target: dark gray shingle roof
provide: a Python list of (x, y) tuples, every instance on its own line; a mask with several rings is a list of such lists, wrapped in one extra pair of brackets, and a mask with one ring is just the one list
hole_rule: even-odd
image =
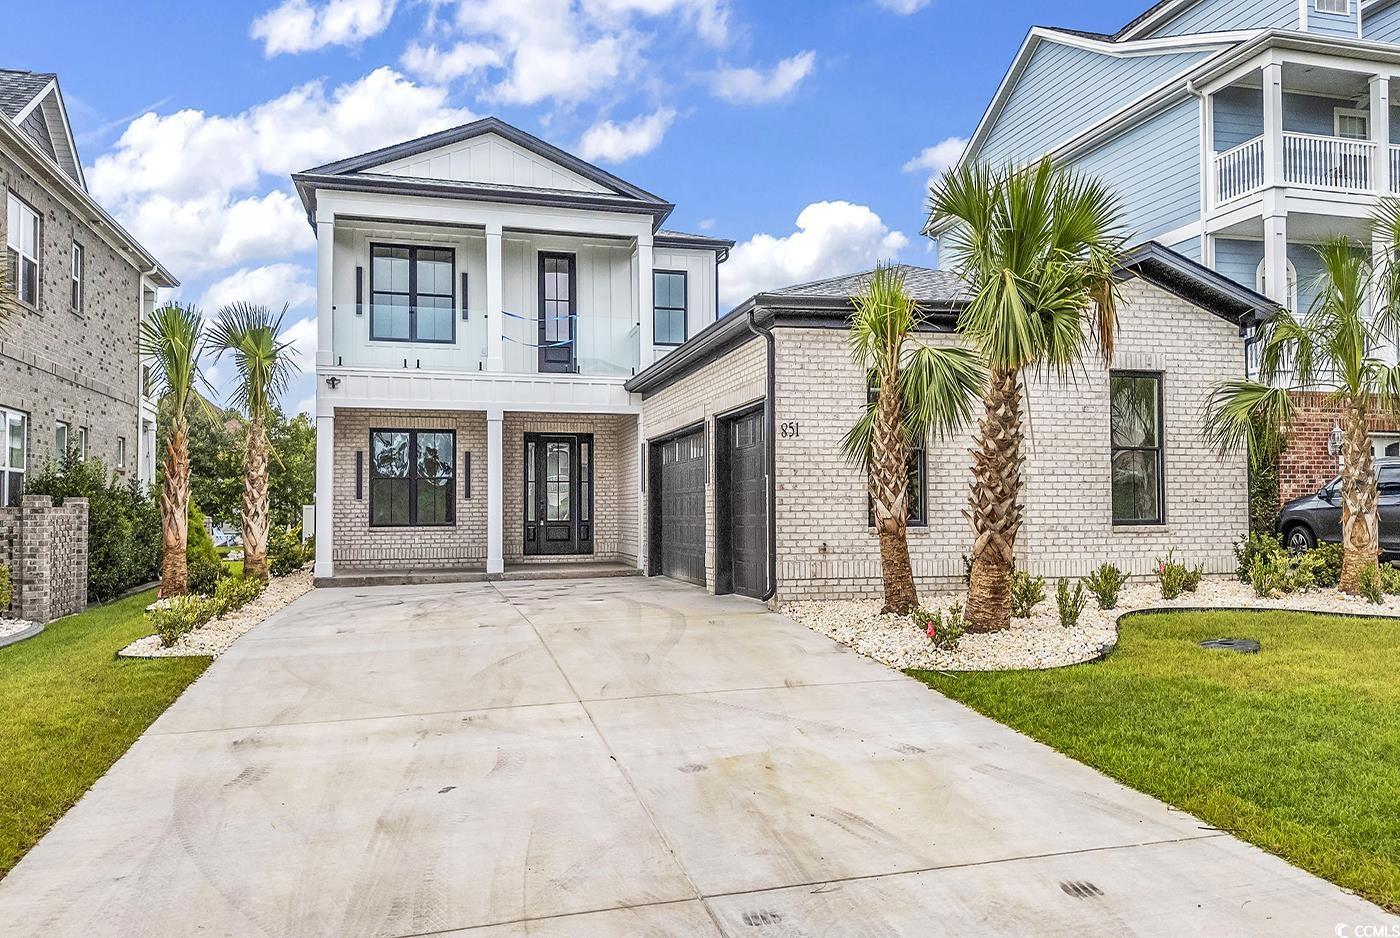
[(0, 111), (13, 120), (56, 76), (51, 73), (38, 73), (30, 71), (7, 69), (0, 69)]
[[(952, 272), (900, 264), (894, 267), (904, 276), (906, 289), (910, 296), (921, 304), (944, 306), (956, 301), (962, 293), (963, 286), (959, 278)], [(875, 271), (864, 271), (764, 292), (769, 297), (813, 297), (848, 298), (859, 293)]]

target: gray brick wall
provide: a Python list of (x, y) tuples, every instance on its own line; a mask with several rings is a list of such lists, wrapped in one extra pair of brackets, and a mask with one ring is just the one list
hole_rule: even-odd
[[(362, 569), (442, 568), (484, 565), (486, 557), (486, 420), (482, 412), (452, 411), (340, 410), (335, 411), (333, 559), (338, 573)], [(369, 526), (369, 434), (371, 429), (456, 430), (457, 466), (455, 525), (442, 527), (376, 528)], [(355, 499), (355, 452), (364, 452), (364, 473), (362, 499)], [(471, 498), (465, 498), (465, 452), (471, 452)]]
[[(137, 477), (139, 367), (137, 352), (140, 271), (97, 236), (88, 223), (68, 208), (7, 154), (0, 151), (0, 229), (5, 223), (3, 204), (6, 193), (13, 192), (41, 215), (41, 290), (37, 308), (22, 307), (0, 330), (0, 405), (29, 414), (29, 465), (32, 472), (53, 457), (55, 421), (89, 428), (89, 454), (101, 458), (110, 468), (116, 465), (118, 436), (126, 439), (125, 479)], [(85, 295), (81, 312), (71, 310), (69, 286), (70, 249), (75, 239), (85, 248)]]
[[(1049, 577), (1081, 575), (1109, 560), (1136, 574), (1150, 574), (1157, 558), (1174, 548), (1178, 557), (1215, 573), (1233, 570), (1232, 546), (1247, 530), (1246, 465), (1242, 455), (1221, 460), (1206, 446), (1200, 431), (1200, 410), (1214, 382), (1242, 373), (1242, 348), (1236, 327), (1142, 281), (1124, 284), (1120, 334), (1113, 368), (1164, 371), (1167, 524), (1127, 528), (1111, 524), (1108, 371), (1091, 359), (1074, 378), (1033, 377), (1029, 384), (1023, 525), (1017, 551), (1024, 568)], [(777, 420), (800, 420), (800, 437), (778, 440), (778, 512), (779, 599), (874, 596), (880, 591), (878, 542), (869, 526), (864, 471), (842, 459), (838, 444), (864, 403), (864, 381), (848, 357), (843, 330), (778, 330)], [(916, 578), (924, 589), (961, 589), (962, 555), (970, 550), (970, 529), (961, 514), (971, 479), (968, 434), (957, 440), (930, 443), (928, 451), (928, 527), (910, 529), (909, 541)]]
[(45, 622), (81, 611), (86, 607), (88, 586), (88, 499), (68, 499), (56, 507), (49, 496), (23, 496), (19, 507), (0, 508), (0, 562), (9, 567), (14, 593), (11, 606), (0, 613), (40, 622)]

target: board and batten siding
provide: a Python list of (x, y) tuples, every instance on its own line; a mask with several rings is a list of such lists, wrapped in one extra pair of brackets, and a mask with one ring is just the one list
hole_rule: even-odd
[(1202, 51), (1126, 58), (1100, 54), (1048, 40), (1040, 41), (980, 147), (979, 159), (994, 164), (1032, 160), (1182, 72), (1209, 54)]
[(1096, 149), (1075, 159), (1074, 164), (1078, 170), (1101, 179), (1117, 193), (1123, 207), (1123, 222), (1132, 239), (1145, 240), (1194, 222), (1200, 218), (1200, 177), (1198, 105), (1195, 99), (1189, 99), (1124, 132)]
[(1400, 42), (1400, 2), (1366, 15), (1363, 22), (1365, 40), (1380, 42)]
[(1141, 38), (1191, 35), (1205, 33), (1251, 29), (1300, 29), (1298, 0), (1202, 0), (1197, 3), (1189, 5), (1179, 14)]
[(609, 190), (587, 178), (494, 134), (484, 134), (464, 141), (445, 146), (371, 168), (366, 172), (421, 178), (601, 193)]

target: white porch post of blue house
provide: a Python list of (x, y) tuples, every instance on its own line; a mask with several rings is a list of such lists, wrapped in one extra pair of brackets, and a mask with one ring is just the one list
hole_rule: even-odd
[(487, 413), (487, 545), (486, 571), (488, 575), (504, 573), (503, 533), (504, 512), (503, 497), (503, 412), (501, 408), (491, 408)]
[(1389, 195), (1391, 185), (1390, 172), (1390, 97), (1389, 90), (1390, 80), (1388, 75), (1376, 75), (1369, 78), (1369, 116), (1371, 136), (1374, 146), (1372, 165), (1372, 189), (1378, 194)]
[(1284, 171), (1282, 73), (1280, 63), (1270, 63), (1262, 68), (1263, 108), (1263, 186), (1267, 189), (1284, 184)]

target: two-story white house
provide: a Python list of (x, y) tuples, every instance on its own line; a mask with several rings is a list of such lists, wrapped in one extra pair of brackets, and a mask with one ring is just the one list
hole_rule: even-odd
[[(1294, 310), (1305, 310), (1315, 297), (1316, 245), (1341, 234), (1370, 249), (1370, 219), (1379, 197), (1400, 193), (1400, 112), (1392, 88), (1400, 78), (1400, 4), (1394, 0), (1162, 0), (1113, 34), (1041, 27), (1031, 29), (970, 140), (965, 158), (1001, 165), (1051, 156), (1107, 181), (1122, 199), (1126, 223), (1136, 240), (1153, 239)], [(1308, 490), (1336, 467), (1325, 454), (1326, 414), (1318, 415), (1320, 438), (1306, 443), (1323, 454), (1295, 454), (1312, 468), (1286, 473), (1285, 493)], [(1400, 443), (1400, 436), (1377, 436), (1378, 451)]]
[(671, 203), (499, 120), (490, 118), (295, 174), (294, 181), (316, 231), (318, 280), (316, 577), (325, 578), (413, 571), (504, 571), (507, 564), (574, 561), (642, 562), (646, 534), (641, 497), (644, 456), (641, 399), (623, 387), (628, 380), (717, 318), (717, 271), (733, 242), (663, 230)]

